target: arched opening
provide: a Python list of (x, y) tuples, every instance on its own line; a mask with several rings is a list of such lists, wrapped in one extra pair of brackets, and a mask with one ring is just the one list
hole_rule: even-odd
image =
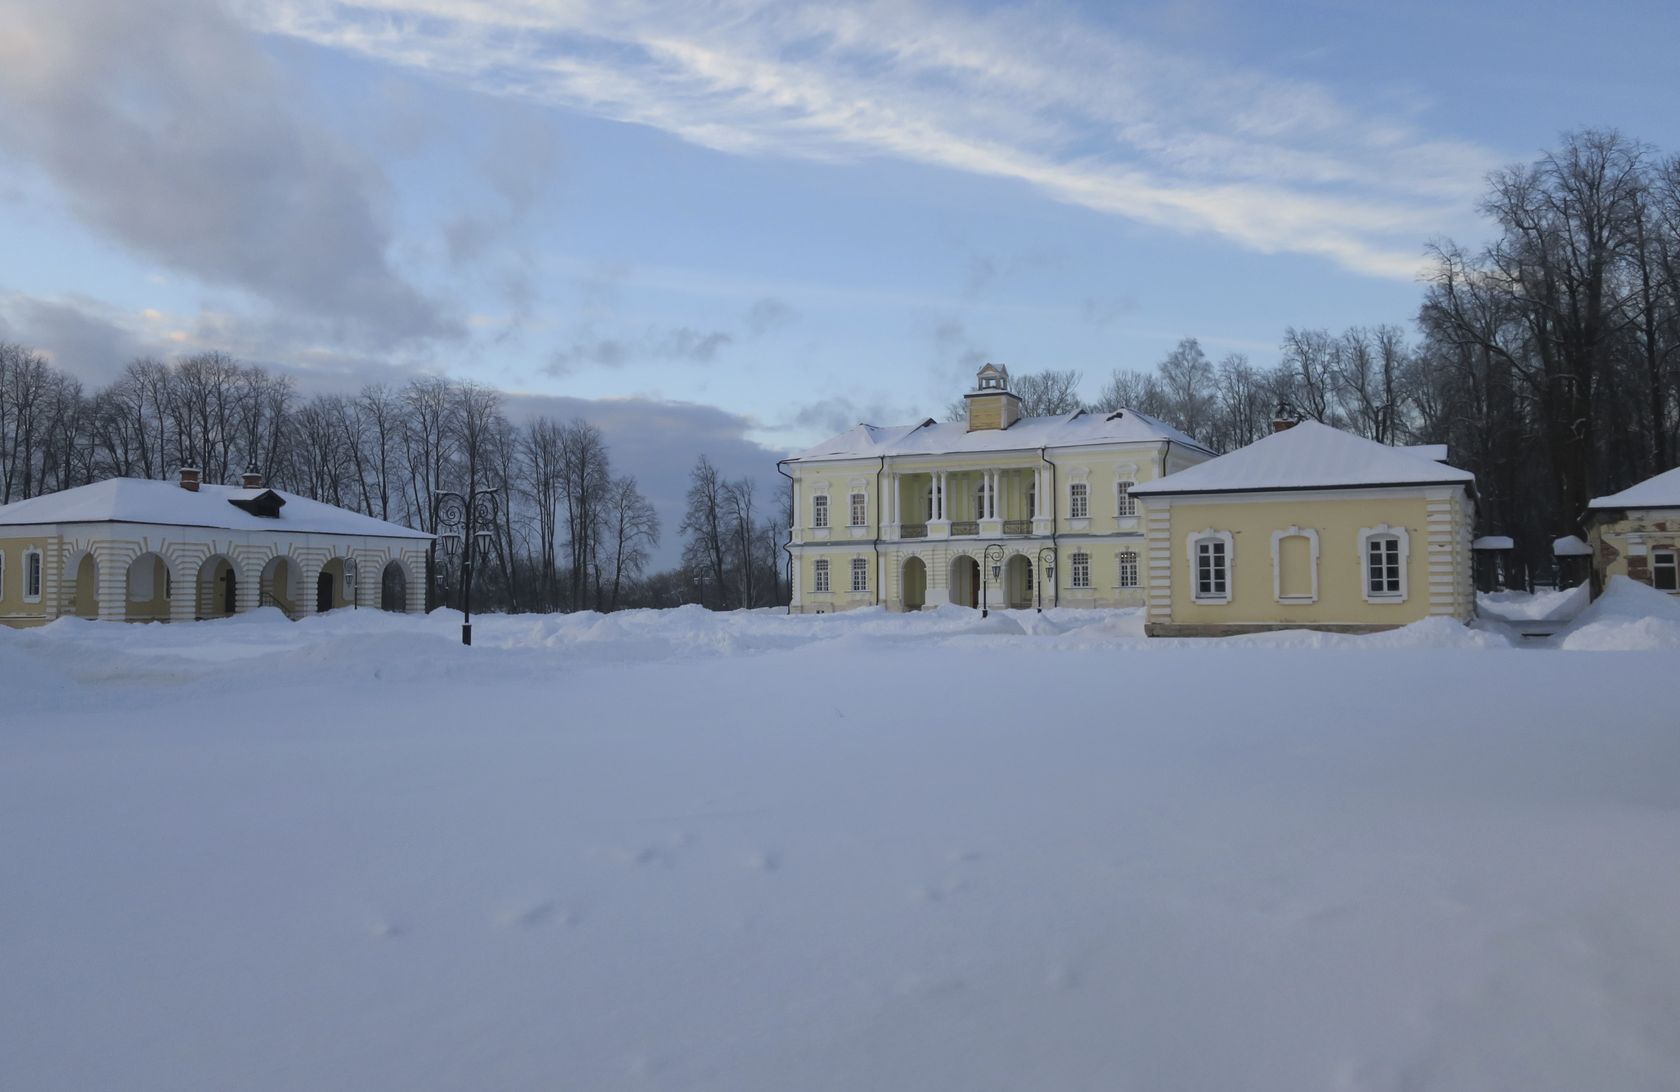
[(975, 558), (962, 554), (952, 560), (950, 568), (948, 599), (952, 604), (975, 608), (979, 607), (979, 564)]
[(350, 605), (349, 584), (345, 558), (333, 558), (326, 563), (318, 575), (315, 588), (315, 607), (317, 613), (325, 613), (333, 609)]
[(296, 617), (295, 603), (297, 603), (299, 574), (298, 566), (288, 558), (281, 556), (271, 559), (263, 569), (260, 582), (259, 606), (277, 606), (289, 617)]
[(162, 557), (155, 553), (147, 552), (136, 557), (128, 566), (125, 583), (125, 618), (130, 622), (168, 621), (170, 611), (170, 598), (173, 588), (168, 566)]
[(393, 560), (384, 567), (381, 577), (381, 608), (387, 611), (407, 612), (407, 592), (408, 580), (406, 571), (400, 562)]
[(1010, 609), (1024, 609), (1031, 606), (1031, 563), (1025, 555), (1015, 554), (1009, 558), (1005, 565), (1003, 577), (1004, 589), (1003, 598)]
[(90, 553), (82, 555), (75, 568), (74, 586), (72, 597), (72, 613), (77, 617), (95, 620), (98, 616), (98, 565), (94, 556)]
[(902, 568), (900, 596), (903, 609), (907, 611), (921, 610), (925, 604), (927, 579), (926, 566), (921, 557), (913, 556), (905, 560)]
[(222, 618), (232, 616), (237, 610), (237, 595), (238, 573), (230, 559), (222, 555), (212, 555), (201, 564), (196, 577), (196, 594), (195, 617), (199, 619)]

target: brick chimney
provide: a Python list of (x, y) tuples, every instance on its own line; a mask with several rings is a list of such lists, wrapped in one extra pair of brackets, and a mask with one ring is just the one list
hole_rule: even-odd
[(199, 491), (201, 479), (201, 473), (199, 469), (190, 467), (181, 467), (179, 473), (179, 481), (180, 487), (188, 491), (195, 492)]
[(1280, 402), (1275, 410), (1272, 425), (1272, 432), (1277, 433), (1288, 430), (1298, 424), (1300, 419), (1288, 402)]
[(242, 474), (242, 488), (249, 490), (259, 489), (263, 487), (263, 477), (256, 467), (252, 466)]

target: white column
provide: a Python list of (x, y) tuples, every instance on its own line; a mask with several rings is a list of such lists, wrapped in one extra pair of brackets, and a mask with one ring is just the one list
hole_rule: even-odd
[(945, 520), (947, 496), (947, 478), (946, 471), (936, 471), (937, 476), (934, 488), (934, 508), (936, 520)]
[(191, 622), (196, 619), (198, 594), (197, 565), (189, 560), (178, 565), (173, 559), (165, 559), (169, 570), (172, 595), (169, 608), (170, 623)]

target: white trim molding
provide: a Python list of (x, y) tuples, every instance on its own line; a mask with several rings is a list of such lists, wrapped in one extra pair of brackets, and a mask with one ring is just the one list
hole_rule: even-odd
[[(1293, 526), (1273, 531), (1270, 543), (1272, 566), (1274, 600), (1280, 604), (1306, 604), (1317, 603), (1319, 591), (1319, 575), (1320, 541), (1317, 529)], [(1281, 543), (1285, 538), (1303, 537), (1309, 542), (1310, 558), (1310, 592), (1306, 595), (1284, 596), (1282, 591)]]
[[(1216, 530), (1210, 527), (1202, 530), (1188, 533), (1186, 537), (1186, 552), (1192, 602), (1198, 604), (1218, 605), (1231, 603), (1234, 580), (1234, 539), (1231, 532)], [(1202, 541), (1218, 541), (1224, 545), (1224, 595), (1199, 595), (1198, 546)]]
[[(20, 593), (24, 603), (38, 603), (42, 601), (45, 584), (45, 573), (44, 556), (41, 550), (32, 546), (21, 552), (20, 559)], [(34, 563), (34, 592), (30, 592), (31, 576), (31, 562), (32, 558)]]
[[(1357, 539), (1361, 581), (1361, 589), (1365, 602), (1373, 604), (1398, 604), (1406, 602), (1409, 597), (1409, 533), (1405, 527), (1396, 527), (1383, 523), (1372, 527), (1360, 528)], [(1371, 579), (1369, 555), (1369, 542), (1372, 538), (1393, 536), (1398, 541), (1398, 593), (1372, 594)]]

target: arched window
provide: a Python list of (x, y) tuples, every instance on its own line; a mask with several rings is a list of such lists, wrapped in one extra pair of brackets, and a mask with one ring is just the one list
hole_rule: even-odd
[(819, 593), (826, 593), (830, 591), (830, 565), (828, 559), (818, 559), (813, 562), (813, 591)]
[(1135, 483), (1128, 480), (1123, 480), (1116, 483), (1116, 517), (1121, 518), (1135, 517), (1137, 513), (1136, 503), (1130, 492)]
[(1071, 559), (1070, 588), (1090, 588), (1090, 554), (1083, 552), (1075, 552)]
[(38, 550), (30, 549), (23, 554), (23, 597), (26, 602), (39, 602), (42, 597), (42, 555)]
[(1083, 482), (1071, 483), (1069, 490), (1069, 518), (1076, 519), (1087, 518), (1089, 514), (1089, 486)]
[(1124, 550), (1118, 554), (1118, 587), (1124, 589), (1131, 589), (1139, 586), (1139, 560), (1137, 552), (1132, 550)]
[(868, 561), (863, 558), (853, 558), (850, 566), (851, 578), (851, 591), (855, 593), (868, 592)]
[(1230, 532), (1216, 531), (1211, 528), (1188, 536), (1188, 556), (1194, 600), (1201, 603), (1230, 603), (1232, 595), (1231, 569), (1234, 541)]
[(1367, 602), (1404, 602), (1408, 595), (1407, 574), (1409, 547), (1409, 536), (1405, 528), (1382, 524), (1372, 528), (1362, 528), (1359, 537), (1364, 596)]

